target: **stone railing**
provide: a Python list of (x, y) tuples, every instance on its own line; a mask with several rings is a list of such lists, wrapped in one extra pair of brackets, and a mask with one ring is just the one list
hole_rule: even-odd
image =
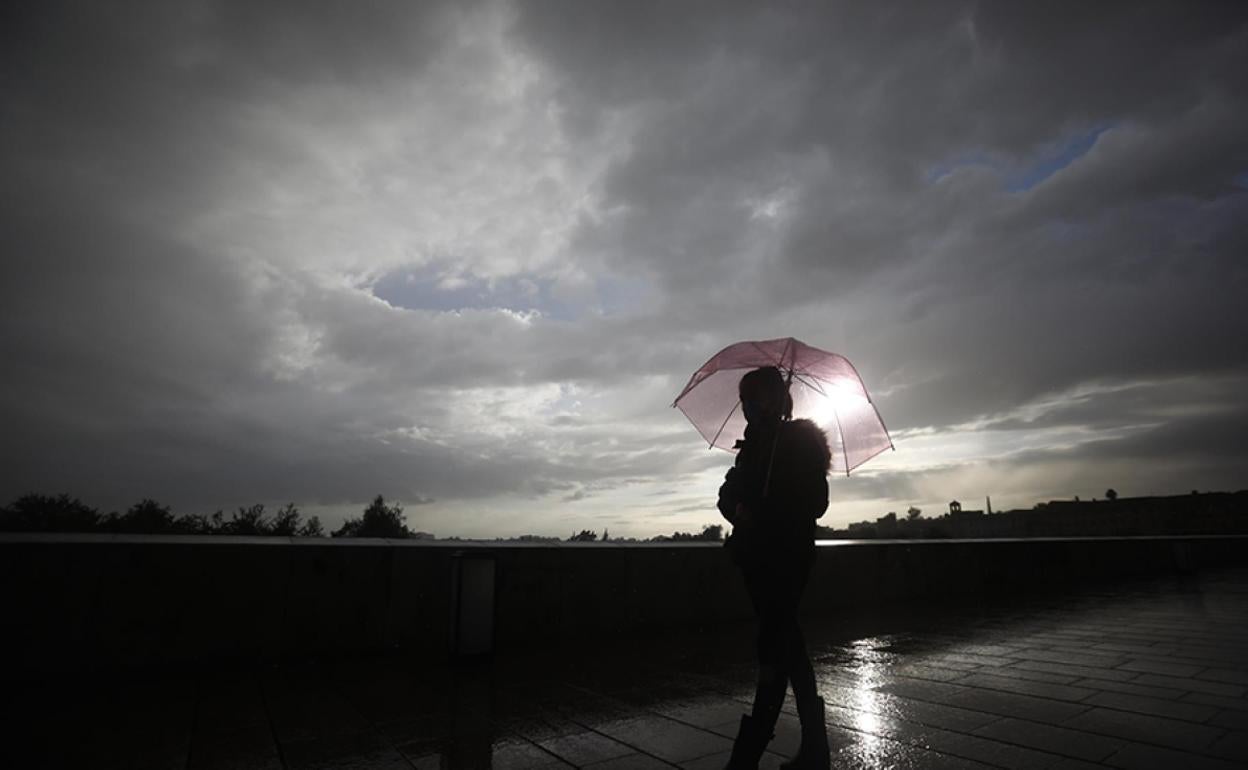
[[(693, 627), (749, 619), (751, 610), (738, 573), (720, 546), (706, 543), (609, 544), (515, 544), (310, 538), (0, 534), (0, 574), (4, 605), (0, 635), (10, 653), (10, 675), (157, 666), (228, 659), (259, 661), (332, 654), (405, 650), (443, 661), (454, 646), (506, 650), (559, 640)], [(1190, 571), (1206, 566), (1248, 563), (1248, 536), (1206, 536), (908, 541), (822, 541), (803, 609), (808, 614), (843, 612), (846, 608), (1066, 587), (1096, 580)]]

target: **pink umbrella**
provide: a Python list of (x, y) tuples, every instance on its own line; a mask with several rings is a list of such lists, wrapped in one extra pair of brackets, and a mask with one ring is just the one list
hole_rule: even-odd
[(674, 402), (711, 446), (732, 450), (737, 439), (743, 436), (746, 423), (738, 396), (738, 382), (745, 372), (761, 366), (777, 366), (790, 381), (790, 393), (793, 399), (793, 418), (809, 418), (826, 431), (832, 451), (832, 469), (847, 473), (885, 450), (893, 448), (892, 441), (856, 369), (845, 357), (809, 346), (793, 337), (772, 340), (738, 342), (721, 350), (696, 371)]

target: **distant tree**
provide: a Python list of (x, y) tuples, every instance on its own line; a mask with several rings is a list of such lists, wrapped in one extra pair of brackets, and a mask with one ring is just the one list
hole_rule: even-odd
[(597, 536), (596, 532), (588, 530), (582, 530), (581, 532), (574, 534), (568, 538), (568, 542), (593, 542), (597, 540)]
[(906, 513), (906, 517), (908, 521), (915, 521), (921, 517), (921, 509), (912, 506), (908, 508)]
[(671, 535), (659, 535), (651, 538), (651, 542), (683, 542), (706, 541), (721, 541), (723, 537), (723, 525), (705, 525), (700, 533), (691, 533), (678, 530)]
[(225, 526), (228, 534), (237, 535), (265, 535), (270, 534), (270, 526), (265, 514), (265, 506), (260, 503), (247, 507), (240, 507)]
[(101, 521), (99, 513), (76, 498), (63, 494), (54, 497), (34, 494), (29, 494), (18, 498), (8, 506), (0, 509), (0, 531), (93, 532), (99, 529)]
[(294, 536), (298, 534), (301, 517), (300, 513), (292, 501), (279, 509), (268, 526), (268, 532), (273, 535), (280, 536)]
[(402, 507), (398, 505), (386, 505), (383, 495), (378, 495), (364, 511), (361, 519), (349, 519), (337, 530), (331, 534), (335, 537), (367, 537), (390, 538), (406, 538), (411, 534), (406, 525)]
[(721, 541), (723, 538), (723, 529), (722, 525), (716, 524), (711, 525), (705, 525), (702, 531), (697, 537), (698, 540), (707, 541)]
[(206, 516), (199, 514), (184, 514), (173, 521), (172, 532), (181, 534), (204, 535), (217, 534), (214, 530), (211, 520)]
[(0, 531), (93, 532), (111, 532), (133, 534), (152, 534), (169, 533), (199, 535), (221, 535), (225, 534), (322, 536), (325, 532), (318, 518), (312, 517), (305, 523), (293, 503), (285, 505), (273, 518), (266, 517), (263, 504), (242, 507), (227, 521), (220, 509), (210, 516), (187, 514), (175, 517), (169, 507), (147, 498), (132, 506), (123, 514), (115, 512), (103, 515), (69, 495), (49, 496), (32, 494), (21, 497), (0, 510)]
[(1105, 498), (1110, 501), (1117, 500), (1118, 494), (1115, 489), (1111, 488), (1105, 492)]
[(130, 507), (125, 514), (119, 516), (112, 514), (108, 517), (109, 523), (116, 531), (133, 534), (155, 534), (175, 532), (175, 520), (169, 507), (149, 498), (145, 498)]

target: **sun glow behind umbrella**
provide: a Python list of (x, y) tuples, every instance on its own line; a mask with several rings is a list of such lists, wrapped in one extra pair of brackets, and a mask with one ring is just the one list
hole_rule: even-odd
[(821, 398), (813, 399), (811, 405), (808, 410), (800, 411), (795, 408), (795, 417), (805, 417), (826, 430), (836, 430), (839, 423), (839, 414), (847, 414), (868, 404), (868, 400), (861, 395), (849, 391), (843, 387), (833, 386), (824, 388), (824, 394)]

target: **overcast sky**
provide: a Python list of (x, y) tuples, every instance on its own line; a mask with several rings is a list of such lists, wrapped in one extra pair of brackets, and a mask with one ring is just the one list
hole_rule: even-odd
[(1241, 3), (607, 3), (169, 2), (7, 4), (0, 26), (0, 319), (0, 497), (64, 491), (109, 511), (150, 495), (185, 513), (292, 500), (333, 526), (379, 492), (406, 505), (410, 526), (445, 536), (566, 535), (583, 528), (641, 537), (715, 522), (714, 493), (732, 455), (708, 448), (671, 402), (691, 373), (719, 348), (738, 340), (793, 336), (849, 357), (860, 370), (897, 447), (831, 487), (834, 526), (914, 505), (936, 514), (954, 497), (970, 507), (1029, 507), (1040, 499), (1248, 488), (1248, 14)]

